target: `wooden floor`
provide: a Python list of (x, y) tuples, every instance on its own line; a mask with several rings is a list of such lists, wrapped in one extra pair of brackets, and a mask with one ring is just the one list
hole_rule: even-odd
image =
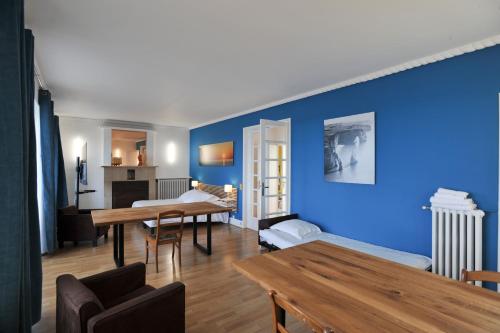
[[(216, 225), (213, 229), (212, 237), (213, 251), (212, 256), (207, 256), (192, 246), (192, 233), (190, 227), (185, 231), (182, 247), (182, 267), (176, 261), (174, 265), (171, 260), (171, 246), (167, 245), (160, 250), (160, 259), (159, 274), (155, 270), (154, 257), (147, 266), (147, 283), (155, 287), (159, 287), (178, 280), (186, 284), (186, 324), (187, 332), (207, 332), (211, 333), (224, 332), (271, 332), (271, 308), (266, 292), (256, 284), (236, 272), (232, 265), (234, 261), (261, 253), (257, 244), (255, 231), (226, 225)], [(68, 245), (53, 255), (43, 257), (43, 287), (42, 320), (34, 326), (33, 332), (55, 332), (55, 281), (57, 276), (67, 273), (73, 274), (79, 278), (115, 268), (112, 253), (112, 233), (110, 229), (110, 239), (106, 242), (100, 240), (98, 247), (93, 248), (90, 243), (77, 246)], [(145, 256), (143, 230), (140, 225), (125, 225), (125, 263), (144, 262)], [(293, 332), (309, 332), (301, 323), (287, 317), (287, 324)], [(199, 228), (199, 241), (205, 241), (205, 228)]]

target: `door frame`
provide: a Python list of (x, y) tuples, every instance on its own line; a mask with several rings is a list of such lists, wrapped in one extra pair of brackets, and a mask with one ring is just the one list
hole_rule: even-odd
[[(497, 215), (497, 271), (500, 272), (500, 220), (498, 217), (498, 213)], [(498, 167), (499, 179), (498, 188), (499, 194), (497, 206), (497, 212), (500, 208), (500, 134), (499, 136), (499, 169)], [(498, 105), (499, 111), (498, 109), (499, 121), (498, 128), (500, 132), (500, 92), (498, 95)], [(497, 286), (497, 292), (500, 292), (500, 283), (498, 283)]]
[[(242, 203), (242, 214), (243, 222), (242, 224), (243, 228), (247, 228), (258, 231), (258, 225), (252, 225), (248, 224), (250, 211), (248, 210), (247, 201), (251, 199), (250, 193), (251, 187), (248, 185), (251, 180), (246, 172), (251, 169), (252, 165), (251, 164), (252, 160), (250, 155), (252, 152), (249, 147), (249, 140), (251, 140), (250, 134), (256, 130), (260, 131), (260, 124), (246, 127), (243, 128), (243, 180)], [(286, 197), (288, 210), (291, 212), (292, 181), (292, 169), (291, 165), (292, 157), (291, 122), (291, 118), (283, 119), (277, 120), (278, 121), (289, 122), (288, 138), (289, 146), (287, 160), (287, 167), (288, 181), (287, 188), (288, 192)]]
[(250, 191), (253, 189), (249, 185), (251, 181), (247, 171), (251, 170), (252, 165), (252, 160), (251, 156), (252, 152), (250, 143), (252, 143), (252, 133), (259, 130), (259, 125), (253, 125), (255, 126), (244, 127), (243, 130), (243, 187), (242, 196), (243, 224), (242, 222), (243, 228), (248, 228), (254, 230), (258, 230), (258, 225), (255, 226), (249, 223), (249, 220), (251, 212), (248, 208), (248, 200), (252, 200), (251, 199)]

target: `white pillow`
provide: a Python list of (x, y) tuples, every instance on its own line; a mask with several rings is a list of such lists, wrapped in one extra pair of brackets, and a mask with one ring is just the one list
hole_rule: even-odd
[(278, 230), (286, 233), (296, 238), (301, 240), (307, 237), (317, 235), (321, 233), (321, 229), (317, 226), (311, 223), (302, 220), (296, 219), (292, 219), (290, 220), (284, 221), (276, 224), (270, 227), (270, 229)]
[(218, 199), (218, 197), (200, 190), (191, 190), (187, 192), (186, 192), (180, 196), (179, 197), (178, 199), (183, 202), (186, 203), (200, 202), (207, 201), (212, 201), (216, 199)]

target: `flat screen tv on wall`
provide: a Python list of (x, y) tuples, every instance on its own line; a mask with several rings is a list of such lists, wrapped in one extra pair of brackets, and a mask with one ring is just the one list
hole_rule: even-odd
[(203, 145), (199, 146), (199, 166), (230, 166), (234, 165), (234, 146), (233, 141), (219, 143)]

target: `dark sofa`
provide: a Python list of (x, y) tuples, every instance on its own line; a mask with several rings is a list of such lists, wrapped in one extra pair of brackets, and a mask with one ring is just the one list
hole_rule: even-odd
[(84, 278), (79, 280), (72, 275), (66, 274), (58, 277), (56, 282), (57, 288), (56, 332), (60, 333), (135, 332), (162, 332), (181, 333), (185, 332), (185, 286), (180, 282), (176, 282), (161, 288), (157, 289), (145, 283), (146, 266), (142, 262), (130, 265)]

